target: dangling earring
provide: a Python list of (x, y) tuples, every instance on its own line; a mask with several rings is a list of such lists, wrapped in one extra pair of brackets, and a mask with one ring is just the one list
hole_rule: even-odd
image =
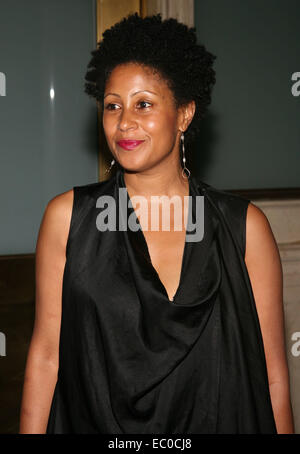
[(185, 155), (184, 136), (184, 135), (183, 131), (181, 135), (182, 147), (182, 151), (183, 159), (182, 157), (183, 165), (182, 174), (184, 178), (189, 178), (190, 176), (190, 172), (188, 168), (187, 168), (185, 164), (186, 160)]
[(114, 158), (111, 162), (110, 166), (107, 170), (106, 168), (105, 174), (109, 172), (110, 172), (110, 171), (112, 167), (115, 163), (115, 162)]

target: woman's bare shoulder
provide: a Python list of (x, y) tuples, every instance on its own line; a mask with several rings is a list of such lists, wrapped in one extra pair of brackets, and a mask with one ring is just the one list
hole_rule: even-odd
[(38, 243), (43, 242), (44, 238), (48, 242), (53, 242), (59, 247), (65, 249), (71, 220), (74, 195), (74, 189), (69, 190), (61, 193), (50, 199), (45, 208), (39, 232), (39, 239)]
[(53, 212), (60, 217), (63, 217), (68, 216), (71, 214), (72, 210), (74, 195), (74, 191), (75, 190), (71, 189), (67, 191), (66, 191), (55, 196), (51, 199), (49, 201), (47, 204), (46, 209), (52, 212)]
[(256, 246), (265, 247), (274, 247), (276, 244), (275, 238), (270, 224), (268, 218), (260, 208), (251, 202), (250, 202), (247, 209), (246, 224), (246, 255), (247, 253), (247, 245), (249, 253), (249, 247), (253, 246), (252, 249)]
[(245, 260), (253, 287), (257, 292), (257, 303), (265, 305), (269, 298), (270, 292), (276, 293), (277, 299), (274, 295), (269, 304), (274, 305), (276, 300), (281, 304), (282, 282), (282, 268), (279, 250), (275, 237), (268, 219), (262, 210), (254, 204), (249, 203), (246, 221), (246, 249)]

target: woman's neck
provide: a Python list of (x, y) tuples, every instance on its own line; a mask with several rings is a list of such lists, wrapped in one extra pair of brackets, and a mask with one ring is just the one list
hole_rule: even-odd
[(127, 171), (122, 169), (127, 190), (130, 196), (140, 195), (150, 199), (151, 196), (160, 196), (164, 195), (170, 197), (177, 195), (181, 196), (181, 197), (189, 195), (189, 183), (188, 178), (184, 178), (182, 175), (182, 167), (177, 167), (179, 168), (171, 169), (167, 172), (160, 172), (149, 170), (142, 172), (125, 172)]

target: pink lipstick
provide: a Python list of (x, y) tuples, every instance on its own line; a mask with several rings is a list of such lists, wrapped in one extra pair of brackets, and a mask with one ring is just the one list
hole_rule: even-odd
[(118, 145), (127, 150), (131, 150), (135, 148), (143, 142), (145, 141), (143, 140), (121, 140), (117, 142)]

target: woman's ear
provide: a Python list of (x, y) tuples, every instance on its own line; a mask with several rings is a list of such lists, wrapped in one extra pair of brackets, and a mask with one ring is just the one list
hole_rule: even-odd
[(193, 99), (192, 101), (184, 105), (179, 108), (180, 112), (180, 128), (182, 131), (186, 131), (191, 123), (195, 113), (196, 107), (195, 101)]

